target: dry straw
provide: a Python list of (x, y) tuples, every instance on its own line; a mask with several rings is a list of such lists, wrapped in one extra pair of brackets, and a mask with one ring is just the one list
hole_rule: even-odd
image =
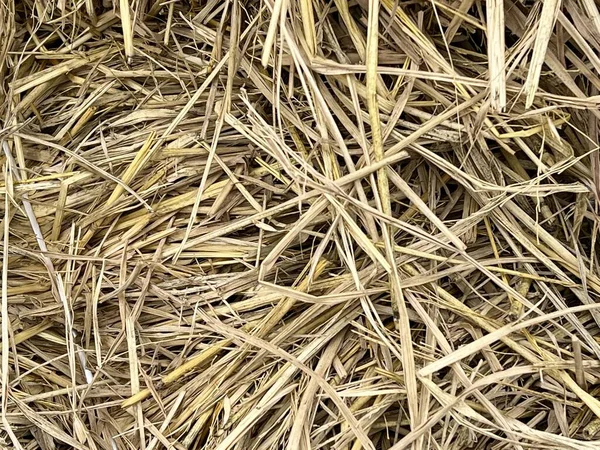
[(596, 251), (599, 226), (600, 4), (597, 0), (263, 0), (141, 1), (6, 0), (0, 3), (1, 289), (1, 449), (35, 450), (206, 449), (220, 450), (597, 449), (600, 445), (600, 276)]

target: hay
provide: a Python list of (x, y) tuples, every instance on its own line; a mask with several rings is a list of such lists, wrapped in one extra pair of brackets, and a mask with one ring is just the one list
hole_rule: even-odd
[(5, 0), (0, 7), (2, 280), (1, 449), (285, 449), (596, 449), (600, 444), (600, 277), (597, 254), (599, 175), (600, 14), (595, 0), (419, 0), (134, 1)]

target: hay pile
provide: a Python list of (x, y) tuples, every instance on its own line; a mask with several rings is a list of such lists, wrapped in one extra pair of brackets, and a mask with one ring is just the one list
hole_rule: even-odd
[(5, 0), (0, 6), (2, 288), (1, 449), (253, 449), (596, 449), (600, 443), (600, 277), (598, 256), (600, 32), (599, 1), (590, 0), (380, 0), (278, 0), (128, 1)]

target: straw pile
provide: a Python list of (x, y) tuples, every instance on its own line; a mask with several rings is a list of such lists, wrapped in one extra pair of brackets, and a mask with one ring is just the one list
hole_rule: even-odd
[(598, 256), (600, 32), (599, 2), (592, 0), (387, 0), (109, 1), (5, 0), (0, 6), (2, 290), (1, 401), (0, 447), (4, 449), (256, 449), (596, 449), (600, 443), (600, 276)]

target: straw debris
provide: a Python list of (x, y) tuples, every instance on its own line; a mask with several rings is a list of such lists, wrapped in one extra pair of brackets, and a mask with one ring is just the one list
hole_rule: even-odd
[(595, 449), (600, 447), (600, 273), (597, 253), (599, 224), (600, 4), (592, 0), (422, 0), (402, 2), (387, 0), (118, 1), (8, 0), (0, 3), (1, 330), (0, 363), (1, 403), (0, 448), (26, 450), (90, 449), (338, 450), (465, 449)]

